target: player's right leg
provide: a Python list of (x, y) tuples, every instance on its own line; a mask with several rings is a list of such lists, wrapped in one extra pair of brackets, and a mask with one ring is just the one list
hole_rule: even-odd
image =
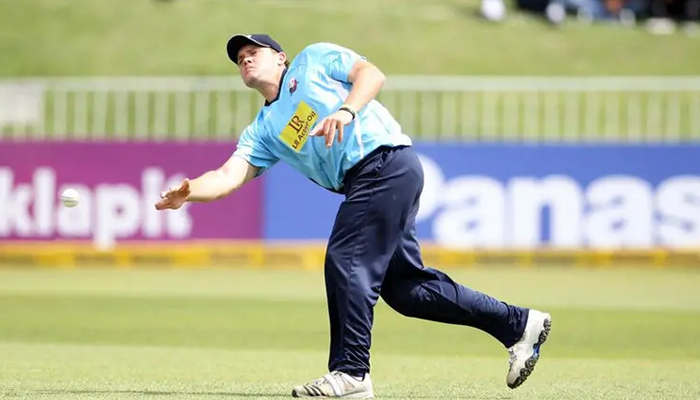
[(453, 281), (448, 275), (438, 270), (424, 267), (414, 229), (414, 218), (418, 208), (416, 204), (401, 242), (398, 246), (387, 270), (381, 290), (381, 295), (388, 305), (404, 315), (416, 318), (477, 328), (493, 336), (508, 349), (510, 366), (507, 376), (507, 384), (511, 389), (520, 386), (532, 372), (539, 358), (540, 347), (547, 338), (551, 325), (551, 318), (549, 314), (512, 305)]
[(370, 352), (374, 310), (388, 265), (403, 235), (403, 228), (422, 187), (422, 171), (414, 167), (418, 160), (407, 146), (378, 151), (367, 157), (347, 179), (346, 188), (346, 198), (340, 205), (332, 231), (328, 241), (324, 268), (330, 325), (330, 346), (328, 368), (329, 373), (319, 379), (294, 387), (291, 395), (299, 397), (372, 398), (373, 394), (370, 373)]

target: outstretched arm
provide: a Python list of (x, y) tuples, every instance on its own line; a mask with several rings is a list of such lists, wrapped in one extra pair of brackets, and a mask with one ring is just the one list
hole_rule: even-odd
[(251, 180), (257, 176), (259, 172), (259, 168), (254, 166), (242, 158), (237, 156), (231, 156), (222, 166), (215, 170), (209, 171), (192, 180), (186, 178), (179, 186), (171, 188), (162, 194), (161, 199), (155, 206), (156, 210), (173, 209), (178, 209), (186, 202), (208, 202), (224, 198), (240, 188), (245, 183)]

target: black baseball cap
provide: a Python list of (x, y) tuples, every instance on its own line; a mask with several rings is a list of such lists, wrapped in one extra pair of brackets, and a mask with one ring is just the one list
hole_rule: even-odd
[(252, 34), (248, 35), (244, 34), (238, 34), (233, 36), (228, 40), (227, 47), (227, 53), (230, 60), (236, 64), (238, 64), (237, 59), (238, 53), (242, 47), (248, 44), (252, 44), (273, 49), (278, 52), (283, 52), (282, 48), (276, 41), (266, 34)]

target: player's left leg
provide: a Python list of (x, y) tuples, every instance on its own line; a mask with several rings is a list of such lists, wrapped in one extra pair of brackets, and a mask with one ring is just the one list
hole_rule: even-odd
[(520, 386), (532, 372), (539, 358), (540, 347), (547, 338), (551, 324), (551, 317), (546, 313), (513, 305), (472, 289), (456, 282), (444, 272), (424, 266), (415, 232), (414, 220), (419, 208), (416, 202), (407, 222), (406, 229), (387, 270), (380, 294), (387, 304), (402, 314), (410, 317), (477, 328), (491, 335), (507, 348), (510, 355), (510, 365), (507, 377), (508, 387), (515, 388)]
[(514, 305), (480, 292), (456, 282), (444, 272), (423, 266), (418, 243), (413, 232), (407, 232), (399, 245), (395, 256), (391, 261), (382, 286), (381, 296), (390, 307), (402, 314), (409, 317), (450, 324), (473, 327), (487, 333), (496, 339), (509, 351), (509, 366), (506, 379), (507, 386), (514, 389), (520, 386), (532, 373), (540, 357), (540, 348), (547, 338), (551, 327), (551, 317), (547, 313)]

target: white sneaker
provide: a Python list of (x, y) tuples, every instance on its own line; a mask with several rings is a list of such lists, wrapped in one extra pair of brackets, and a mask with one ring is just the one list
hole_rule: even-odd
[(507, 385), (512, 389), (519, 387), (530, 375), (533, 371), (540, 355), (540, 346), (546, 341), (551, 328), (551, 317), (549, 314), (534, 310), (530, 310), (524, 332), (522, 338), (514, 345), (508, 349), (509, 355), (509, 369), (507, 377)]
[(366, 374), (363, 380), (359, 380), (345, 373), (338, 371), (334, 371), (308, 384), (296, 386), (292, 391), (292, 397), (324, 397), (354, 399), (370, 399), (374, 398), (372, 387), (372, 382), (369, 374)]

